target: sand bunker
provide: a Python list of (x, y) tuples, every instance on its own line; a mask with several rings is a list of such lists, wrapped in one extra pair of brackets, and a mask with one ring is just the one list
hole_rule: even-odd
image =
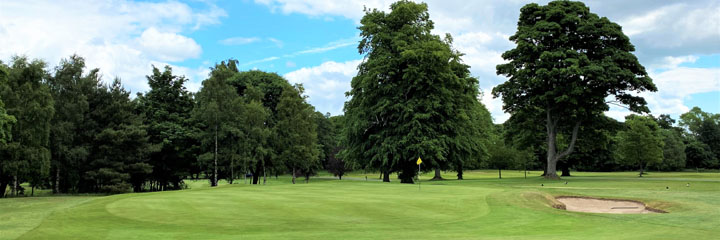
[(659, 213), (664, 213), (664, 211), (650, 208), (643, 203), (638, 201), (610, 199), (599, 199), (587, 197), (558, 197), (555, 199), (565, 206), (556, 206), (556, 208), (564, 209), (570, 211), (582, 212), (599, 213), (630, 214)]

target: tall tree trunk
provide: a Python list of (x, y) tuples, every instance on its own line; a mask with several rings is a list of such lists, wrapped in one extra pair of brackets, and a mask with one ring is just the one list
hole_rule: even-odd
[(233, 184), (234, 178), (234, 159), (235, 158), (231, 157), (230, 162), (230, 173), (229, 184)]
[(267, 181), (267, 173), (265, 168), (264, 161), (262, 167), (263, 165), (262, 173), (263, 171), (263, 185), (265, 185)]
[(259, 178), (258, 174), (257, 176), (257, 171), (256, 173), (253, 173), (252, 180), (252, 184), (256, 184), (254, 185), (258, 184)]
[(0, 198), (4, 198), (5, 196), (5, 192), (8, 184), (6, 180), (0, 179)]
[(252, 172), (252, 184), (258, 184), (259, 182), (259, 176), (262, 170), (262, 166), (260, 161), (258, 161), (255, 167), (255, 171)]
[(309, 183), (310, 173), (305, 173), (305, 178), (306, 184)]
[(384, 183), (385, 182), (390, 182), (389, 173), (390, 172), (382, 172), (381, 175)]
[(569, 146), (564, 152), (558, 153), (556, 144), (558, 128), (557, 129), (558, 119), (552, 119), (551, 114), (549, 108), (546, 112), (546, 118), (547, 142), (548, 146), (547, 153), (547, 167), (546, 172), (544, 177), (547, 179), (560, 179), (556, 172), (557, 168), (557, 162), (562, 158), (572, 153), (575, 144), (577, 139), (577, 135), (579, 130), (580, 122), (576, 122), (573, 128), (572, 135)]
[(13, 184), (13, 196), (16, 197), (18, 196), (18, 189), (19, 183), (18, 185), (18, 180), (17, 173), (14, 177)]
[(295, 169), (293, 166), (292, 173), (292, 184), (295, 184), (296, 182), (296, 176)]
[(561, 170), (562, 168), (562, 175), (560, 175), (564, 177), (567, 176), (571, 176), (569, 168), (569, 164), (566, 162), (562, 162), (561, 165), (562, 165)]
[(218, 176), (217, 168), (217, 164), (218, 146), (218, 126), (219, 125), (215, 124), (215, 142), (214, 161), (214, 174), (212, 184), (213, 187), (217, 186), (218, 182), (217, 181), (217, 174)]
[(58, 194), (56, 193), (60, 193), (59, 187), (60, 183), (60, 170), (59, 166), (56, 166), (54, 186), (53, 193)]
[(501, 168), (498, 168), (499, 179), (502, 179), (501, 170)]
[(435, 168), (434, 178), (433, 176), (432, 180), (443, 180), (442, 175), (441, 177), (441, 172), (440, 168)]
[(457, 170), (457, 180), (463, 180), (463, 171), (462, 167), (459, 167)]

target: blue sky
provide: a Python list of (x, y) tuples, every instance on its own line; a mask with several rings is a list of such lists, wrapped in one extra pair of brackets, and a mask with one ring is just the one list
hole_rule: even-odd
[[(276, 0), (234, 1), (140, 1), (118, 0), (65, 2), (44, 0), (0, 1), (0, 59), (6, 62), (12, 55), (21, 54), (46, 60), (52, 68), (60, 59), (76, 53), (86, 58), (89, 67), (99, 67), (106, 81), (118, 76), (132, 92), (142, 92), (148, 90), (144, 76), (150, 73), (150, 66), (171, 65), (176, 73), (189, 77), (188, 89), (196, 91), (214, 63), (230, 58), (237, 59), (244, 70), (257, 69), (281, 74), (293, 83), (303, 83), (310, 102), (320, 111), (341, 114), (350, 80), (356, 73), (356, 66), (363, 59), (357, 52), (358, 32), (357, 28), (364, 6), (386, 10), (392, 1), (379, 0), (361, 1)], [(696, 105), (706, 111), (720, 113), (720, 32), (720, 2), (707, 0), (691, 1), (598, 1), (585, 1), (593, 12), (619, 23), (636, 47), (636, 54), (659, 88), (657, 93), (641, 93), (648, 101), (653, 114), (671, 114), (674, 118)], [(451, 33), (455, 40), (455, 47), (466, 54), (464, 60), (471, 68), (472, 74), (480, 79), (484, 102), (497, 122), (502, 122), (509, 116), (502, 112), (500, 100), (489, 97), (489, 91), (505, 79), (495, 74), (494, 66), (503, 62), (500, 54), (514, 46), (507, 39), (515, 30), (519, 9), (529, 1), (432, 1), (428, 2), (432, 21), (436, 23), (435, 34)], [(612, 108), (607, 114), (621, 120), (628, 112), (621, 108)]]

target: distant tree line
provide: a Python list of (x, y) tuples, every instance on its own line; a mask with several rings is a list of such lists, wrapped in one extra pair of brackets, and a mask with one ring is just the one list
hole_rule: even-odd
[[(694, 107), (688, 112), (680, 115), (679, 122), (665, 114), (654, 116), (628, 115), (623, 123), (605, 116), (589, 126), (581, 129), (581, 137), (578, 138), (575, 152), (567, 158), (561, 160), (558, 164), (563, 176), (571, 176), (570, 169), (581, 171), (610, 171), (639, 170), (641, 176), (646, 170), (665, 171), (680, 171), (686, 169), (698, 170), (720, 168), (720, 151), (716, 150), (720, 143), (720, 114), (714, 114), (702, 111), (699, 107)], [(529, 128), (527, 124), (520, 123), (514, 115), (502, 125), (504, 144), (507, 144), (520, 154), (529, 153), (529, 165), (531, 169), (545, 169), (545, 136), (537, 129)], [(561, 134), (558, 141), (560, 146), (568, 146), (567, 134)], [(516, 162), (513, 169), (523, 169)], [(523, 159), (520, 164), (525, 164)]]
[(0, 63), (0, 196), (4, 196), (9, 186), (11, 196), (25, 193), (20, 183), (29, 183), (32, 196), (35, 188), (52, 189), (54, 193), (111, 193), (170, 190), (183, 188), (183, 179), (206, 177), (214, 187), (221, 178), (229, 182), (249, 176), (251, 184), (265, 183), (267, 175), (292, 173), (294, 183), (296, 175), (308, 178), (326, 165), (338, 165), (335, 155), (339, 150), (337, 132), (339, 128), (338, 118), (317, 112), (307, 102), (301, 85), (293, 85), (277, 74), (258, 71), (239, 72), (236, 60), (223, 61), (214, 67), (198, 93), (190, 93), (185, 86), (187, 78), (173, 74), (170, 67), (159, 69), (154, 67), (147, 79), (150, 90), (133, 98), (117, 78), (109, 84), (103, 83), (98, 69), (87, 70), (84, 58), (73, 55), (49, 71), (45, 62), (24, 57), (14, 57), (9, 64)]

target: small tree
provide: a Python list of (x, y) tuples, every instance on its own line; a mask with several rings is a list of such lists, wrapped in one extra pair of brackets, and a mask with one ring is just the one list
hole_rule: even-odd
[(640, 172), (638, 176), (642, 177), (646, 168), (650, 164), (656, 164), (661, 162), (663, 158), (663, 149), (664, 143), (657, 124), (654, 120), (649, 117), (631, 115), (626, 118), (626, 129), (622, 131), (618, 132), (617, 138), (618, 144), (618, 155), (620, 160), (625, 164), (629, 166), (637, 166)]

